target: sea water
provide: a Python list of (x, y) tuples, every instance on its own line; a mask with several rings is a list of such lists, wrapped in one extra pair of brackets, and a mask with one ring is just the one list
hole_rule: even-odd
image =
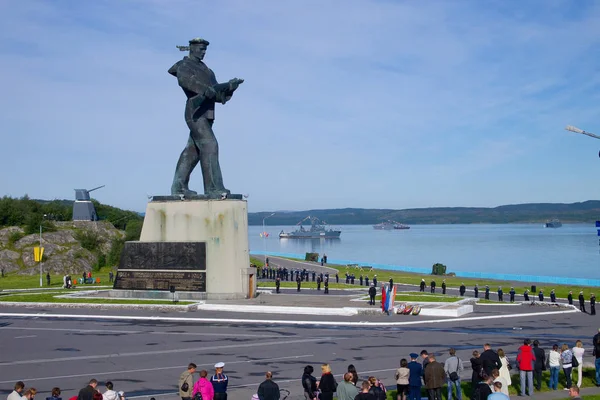
[(435, 263), (445, 264), (448, 272), (463, 272), (462, 276), (468, 276), (472, 273), (555, 276), (569, 278), (599, 279), (600, 249), (596, 227), (592, 224), (566, 224), (559, 228), (546, 228), (541, 224), (473, 224), (469, 225), (414, 225), (408, 230), (376, 230), (370, 225), (346, 225), (333, 227), (342, 231), (340, 239), (318, 239), (312, 240), (278, 239), (279, 231), (294, 231), (294, 226), (268, 226), (264, 229), (270, 236), (261, 238), (262, 226), (249, 226), (249, 242), (251, 252), (261, 252), (295, 254), (303, 258), (306, 251), (327, 254), (329, 260), (337, 260), (345, 263), (358, 262), (410, 269), (419, 272), (431, 271), (431, 266)]

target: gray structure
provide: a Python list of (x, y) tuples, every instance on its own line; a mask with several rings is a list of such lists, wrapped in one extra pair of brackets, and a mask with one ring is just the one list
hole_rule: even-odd
[(194, 196), (198, 193), (189, 189), (189, 179), (194, 168), (200, 163), (203, 176), (205, 198), (216, 199), (229, 195), (230, 191), (224, 187), (223, 180), (218, 158), (218, 144), (212, 128), (215, 117), (215, 102), (223, 104), (230, 100), (234, 92), (244, 80), (234, 78), (225, 83), (218, 83), (215, 76), (214, 72), (202, 62), (209, 42), (200, 38), (196, 38), (189, 41), (189, 46), (176, 46), (182, 51), (189, 51), (189, 55), (185, 57), (172, 66), (167, 72), (176, 77), (187, 98), (185, 110), (185, 119), (190, 131), (188, 142), (181, 154), (177, 164), (171, 191), (171, 195)]
[(104, 187), (106, 185), (103, 185), (90, 190), (84, 189), (75, 189), (75, 195), (76, 199), (73, 205), (73, 221), (97, 221), (98, 217), (95, 208), (93, 204), (89, 193), (93, 191)]

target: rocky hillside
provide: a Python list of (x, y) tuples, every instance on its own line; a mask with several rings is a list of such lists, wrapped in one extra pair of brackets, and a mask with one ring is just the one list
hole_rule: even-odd
[[(110, 265), (106, 260), (114, 262), (118, 257), (110, 257), (115, 253), (120, 254), (120, 248), (115, 248), (122, 245), (126, 233), (117, 229), (109, 222), (105, 221), (94, 222), (80, 221), (71, 221), (69, 222), (54, 222), (55, 232), (42, 232), (42, 246), (44, 247), (43, 266), (44, 273), (59, 274), (69, 273), (78, 275), (85, 271), (90, 271), (99, 266)], [(0, 230), (0, 268), (6, 273), (16, 272), (20, 274), (39, 274), (39, 264), (34, 261), (34, 247), (39, 245), (39, 234), (25, 235), (25, 231), (19, 227), (8, 227)]]

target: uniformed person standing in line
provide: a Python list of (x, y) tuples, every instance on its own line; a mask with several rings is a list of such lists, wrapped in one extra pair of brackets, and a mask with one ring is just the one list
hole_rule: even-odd
[(511, 287), (510, 291), (509, 292), (510, 298), (510, 302), (514, 302), (515, 301), (515, 297), (516, 291), (515, 293), (514, 287)]
[(586, 312), (585, 307), (585, 303), (584, 296), (582, 291), (580, 291), (579, 298), (580, 310), (585, 313)]
[(350, 276), (348, 272), (346, 272), (346, 284), (349, 284), (350, 278)]
[(540, 301), (544, 301), (544, 297), (543, 290), (540, 289), (539, 294), (538, 292), (538, 297)]
[(363, 284), (363, 278), (362, 273), (359, 278), (360, 286), (364, 285)]
[(365, 286), (367, 286), (368, 288), (369, 284), (369, 279), (367, 274), (365, 277)]
[(299, 274), (297, 272), (296, 276), (297, 290), (297, 292), (300, 292), (301, 288), (301, 279)]
[(556, 290), (552, 289), (550, 295), (551, 301), (552, 303), (556, 303), (556, 296), (555, 291)]
[(445, 296), (446, 292), (446, 285), (445, 278), (442, 283), (442, 294), (444, 294)]
[(436, 285), (436, 284), (435, 280), (432, 280), (430, 284), (430, 291), (433, 295), (435, 293)]
[(328, 294), (329, 292), (329, 279), (327, 278), (325, 278), (324, 285), (324, 294)]
[(316, 278), (316, 273), (314, 270), (312, 273), (312, 281), (315, 282)]
[(321, 276), (317, 277), (317, 290), (320, 291), (321, 289), (321, 277), (319, 277)]
[(335, 277), (336, 279), (336, 283), (339, 283), (339, 276), (337, 272), (336, 273)]
[(503, 300), (503, 291), (501, 287), (498, 287), (498, 301), (502, 302)]
[(489, 285), (486, 285), (485, 290), (485, 300), (489, 300), (490, 298), (490, 290)]
[(276, 279), (276, 293), (280, 293), (280, 288), (281, 280), (278, 276)]
[(461, 283), (461, 285), (459, 289), (460, 296), (464, 296), (464, 295), (466, 291), (466, 287), (465, 287), (464, 283)]
[(424, 292), (426, 284), (424, 279), (422, 279), (420, 283), (420, 287), (419, 291), (422, 292)]
[(369, 289), (369, 295), (370, 299), (369, 304), (371, 305), (375, 305), (375, 298), (377, 290), (373, 284), (371, 284), (371, 286)]
[(592, 292), (591, 294), (590, 300), (590, 304), (591, 310), (590, 315), (596, 315), (595, 306), (596, 297), (595, 296)]
[(479, 293), (478, 295), (479, 291), (477, 283), (474, 287), (474, 297), (477, 298), (479, 297)]
[(377, 286), (377, 275), (374, 275), (373, 280), (373, 284), (376, 288)]
[(568, 303), (569, 305), (573, 305), (573, 300), (572, 291), (569, 291), (568, 298)]

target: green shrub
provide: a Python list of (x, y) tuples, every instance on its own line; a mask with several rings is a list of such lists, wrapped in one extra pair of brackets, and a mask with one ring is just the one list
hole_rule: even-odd
[(16, 232), (13, 232), (9, 235), (8, 240), (9, 245), (13, 245), (19, 240), (25, 236), (25, 234), (19, 231), (14, 231)]
[(106, 266), (106, 258), (105, 254), (101, 253), (98, 256), (97, 261), (93, 268), (93, 271), (96, 272), (100, 271), (101, 269), (102, 268)]
[(120, 238), (113, 238), (111, 242), (111, 248), (108, 254), (107, 261), (109, 266), (118, 266), (120, 261), (120, 257), (124, 246), (125, 240)]
[(311, 261), (318, 262), (319, 260), (319, 253), (311, 253), (307, 252), (305, 256), (305, 261)]
[(88, 250), (92, 252), (96, 251), (100, 246), (102, 244), (102, 240), (97, 233), (98, 232), (92, 231), (84, 230), (82, 231), (77, 231), (74, 236), (76, 240), (80, 242), (81, 247)]
[(440, 263), (437, 263), (432, 266), (432, 275), (445, 275), (446, 273), (446, 266)]
[(140, 220), (130, 220), (127, 224), (127, 225), (125, 229), (125, 241), (137, 241), (140, 239), (142, 227), (142, 221)]

